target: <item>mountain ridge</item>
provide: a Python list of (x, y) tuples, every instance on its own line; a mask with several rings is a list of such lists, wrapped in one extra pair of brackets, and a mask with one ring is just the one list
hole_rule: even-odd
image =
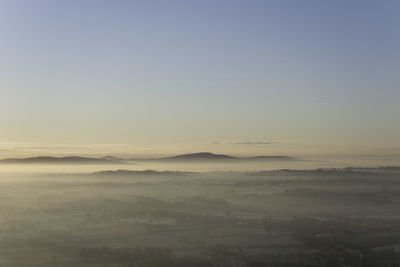
[(209, 152), (198, 152), (196, 153), (182, 154), (180, 155), (164, 157), (145, 159), (133, 158), (128, 160), (147, 161), (229, 161), (260, 160), (295, 160), (294, 157), (279, 155), (273, 156), (262, 156), (240, 157), (222, 154), (217, 154)]
[(66, 156), (62, 157), (48, 156), (41, 156), (22, 158), (8, 158), (0, 160), (0, 164), (50, 164), (54, 164), (58, 163), (63, 164), (126, 164), (130, 164), (136, 161), (162, 161), (171, 162), (175, 161), (179, 162), (188, 162), (192, 161), (197, 162), (206, 161), (210, 162), (211, 161), (219, 162), (224, 161), (253, 161), (292, 160), (297, 160), (293, 157), (280, 155), (274, 156), (261, 156), (241, 157), (222, 154), (217, 154), (209, 152), (196, 152), (198, 153), (179, 154), (181, 155), (155, 158), (134, 158), (126, 159), (108, 155), (99, 158), (95, 158), (78, 156)]
[(55, 157), (53, 156), (36, 156), (38, 157), (18, 158), (8, 158), (0, 160), (0, 163), (7, 164), (19, 164), (17, 163), (26, 164), (38, 164), (43, 163), (50, 164), (48, 163), (78, 164), (108, 164), (123, 163), (123, 161), (117, 160), (113, 160), (105, 158), (95, 158), (76, 156)]

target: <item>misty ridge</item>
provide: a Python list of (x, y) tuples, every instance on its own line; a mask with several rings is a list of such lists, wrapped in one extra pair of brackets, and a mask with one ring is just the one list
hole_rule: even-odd
[(150, 159), (137, 159), (133, 158), (130, 160), (143, 160), (166, 161), (254, 161), (261, 160), (259, 161), (266, 160), (264, 161), (273, 160), (295, 160), (295, 157), (283, 156), (260, 156), (242, 157), (238, 157), (222, 154), (216, 154), (208, 152), (202, 152), (198, 153), (194, 153), (178, 155), (177, 156), (165, 157)]
[(158, 161), (175, 162), (173, 161), (188, 162), (192, 161), (197, 162), (209, 162), (211, 161), (216, 162), (229, 161), (227, 162), (236, 161), (285, 161), (296, 160), (296, 158), (287, 156), (263, 156), (241, 157), (237, 157), (221, 154), (216, 154), (208, 152), (196, 153), (186, 154), (168, 157), (152, 158), (121, 158), (113, 156), (106, 156), (99, 158), (95, 158), (76, 156), (57, 157), (47, 156), (43, 156), (23, 158), (9, 158), (0, 160), (0, 163), (7, 164), (47, 164), (55, 163), (66, 164), (127, 164), (136, 161)]
[(58, 157), (46, 156), (37, 156), (39, 157), (17, 158), (9, 158), (0, 160), (0, 163), (7, 164), (56, 164), (54, 163), (73, 164), (107, 164), (122, 163), (124, 162), (118, 159), (100, 158), (94, 158), (75, 156)]

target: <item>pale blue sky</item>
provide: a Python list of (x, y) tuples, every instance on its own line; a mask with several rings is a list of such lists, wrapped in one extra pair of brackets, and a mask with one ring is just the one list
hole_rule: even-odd
[(202, 1), (45, 0), (0, 0), (0, 106), (1, 142), (35, 142), (56, 144), (125, 143), (135, 145), (223, 141), (271, 141), (318, 144), (333, 146), (400, 147), (400, 74), (400, 1), (380, 0), (350, 0)]

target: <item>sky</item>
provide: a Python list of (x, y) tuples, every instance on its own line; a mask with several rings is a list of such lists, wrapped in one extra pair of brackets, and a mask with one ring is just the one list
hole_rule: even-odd
[(305, 0), (231, 1), (222, 0), (186, 1), (66, 0), (0, 0), (0, 152), (7, 153), (21, 147), (47, 151), (72, 151), (75, 147), (108, 148), (100, 150), (153, 152), (159, 149), (202, 150), (241, 152), (250, 154), (254, 151), (268, 152), (335, 149), (354, 151), (388, 151), (400, 154), (400, 1), (394, 0)]

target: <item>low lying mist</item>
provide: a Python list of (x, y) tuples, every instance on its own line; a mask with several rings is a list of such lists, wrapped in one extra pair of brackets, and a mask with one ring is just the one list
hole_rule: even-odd
[[(400, 255), (398, 249), (400, 242), (400, 168), (394, 167), (371, 168), (289, 169), (256, 171), (206, 171), (198, 172), (191, 170), (166, 171), (160, 170), (137, 170), (133, 168), (105, 169), (100, 166), (52, 166), (41, 165), (28, 168), (22, 172), (3, 171), (0, 180), (0, 266), (230, 266), (398, 266)], [(86, 172), (78, 173), (83, 167)], [(53, 172), (62, 168), (62, 172)]]

